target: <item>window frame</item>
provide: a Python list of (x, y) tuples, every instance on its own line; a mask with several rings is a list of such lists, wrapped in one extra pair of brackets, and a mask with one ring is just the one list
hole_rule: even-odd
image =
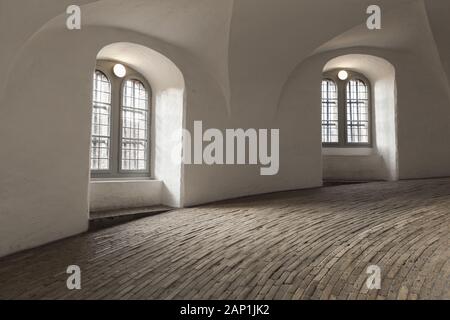
[[(106, 60), (98, 60), (92, 75), (97, 71), (101, 72), (109, 79), (111, 86), (111, 115), (110, 132), (111, 136), (110, 141), (110, 170), (90, 170), (91, 179), (96, 180), (118, 180), (131, 178), (137, 180), (153, 179), (153, 163), (152, 159), (153, 141), (153, 127), (152, 123), (153, 119), (153, 92), (149, 83), (142, 75), (132, 68), (128, 66), (123, 62)], [(121, 152), (122, 130), (122, 109), (123, 89), (127, 80), (137, 80), (141, 82), (146, 90), (148, 95), (147, 107), (148, 113), (147, 144), (147, 169), (135, 171), (125, 170), (121, 170), (121, 163), (122, 157)], [(127, 75), (123, 78), (118, 78), (113, 71), (113, 66), (118, 63), (124, 65), (127, 71)], [(90, 135), (92, 135), (93, 87), (91, 89), (91, 120)], [(91, 156), (91, 148), (89, 154)]]
[[(322, 142), (322, 146), (325, 148), (373, 148), (373, 138), (374, 134), (373, 129), (373, 95), (371, 82), (362, 74), (351, 70), (345, 69), (348, 73), (349, 77), (345, 80), (339, 79), (338, 74), (343, 69), (336, 69), (324, 73), (321, 81), (328, 80), (334, 81), (337, 87), (338, 111), (338, 143), (330, 143)], [(347, 117), (347, 85), (352, 80), (360, 80), (367, 86), (368, 96), (368, 143), (354, 143), (348, 142)], [(320, 108), (321, 112), (321, 120), (322, 118), (322, 103)], [(322, 121), (321, 123), (321, 131), (322, 129)], [(322, 90), (321, 92), (321, 99), (322, 97)], [(321, 138), (322, 136), (322, 130), (321, 132)]]
[(102, 73), (106, 77), (109, 82), (110, 90), (110, 98), (109, 131), (109, 168), (104, 170), (91, 169), (92, 159), (91, 155), (92, 153), (92, 140), (93, 134), (92, 130), (93, 122), (94, 95), (94, 87), (92, 88), (91, 93), (92, 94), (91, 99), (90, 120), (91, 118), (90, 135), (90, 151), (89, 164), (91, 175), (100, 176), (108, 175), (112, 174), (113, 170), (112, 156), (113, 150), (113, 127), (114, 123), (113, 114), (113, 84), (110, 75), (103, 70), (103, 68), (96, 68), (93, 73), (94, 76), (96, 72)]
[(324, 81), (329, 81), (333, 83), (335, 85), (336, 89), (336, 105), (338, 117), (337, 123), (338, 137), (338, 142), (322, 142), (323, 145), (334, 145), (332, 146), (339, 144), (340, 138), (339, 133), (340, 135), (340, 127), (341, 125), (339, 117), (340, 112), (339, 111), (339, 102), (340, 94), (338, 85), (335, 79), (333, 79), (330, 77), (323, 77), (321, 85), (321, 137), (323, 137), (323, 112), (322, 114), (323, 108), (323, 97), (322, 86)]
[[(118, 172), (122, 175), (128, 176), (141, 175), (149, 175), (151, 170), (151, 155), (150, 151), (151, 145), (151, 125), (152, 119), (151, 114), (152, 96), (152, 92), (149, 85), (147, 85), (144, 78), (138, 74), (134, 74), (132, 75), (128, 75), (122, 79), (120, 87), (119, 110), (119, 130), (118, 153)], [(126, 170), (122, 169), (122, 143), (123, 135), (123, 120), (122, 113), (124, 93), (125, 83), (130, 80), (138, 81), (142, 84), (147, 91), (147, 148), (146, 153), (147, 165), (145, 170)]]

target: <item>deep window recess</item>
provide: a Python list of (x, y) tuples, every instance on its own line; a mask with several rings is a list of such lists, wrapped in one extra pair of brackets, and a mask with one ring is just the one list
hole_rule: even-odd
[(147, 178), (151, 177), (150, 164), (150, 144), (151, 89), (146, 80), (133, 69), (126, 67), (126, 76), (122, 78), (117, 77), (112, 70), (116, 62), (108, 61), (98, 61), (97, 69), (94, 73), (91, 145), (91, 158), (90, 165), (92, 178)]
[(338, 70), (325, 73), (322, 83), (321, 91), (322, 101), (321, 105), (322, 119), (322, 143), (324, 147), (371, 147), (371, 87), (369, 82), (363, 75), (349, 71), (347, 80), (342, 80), (338, 78)]

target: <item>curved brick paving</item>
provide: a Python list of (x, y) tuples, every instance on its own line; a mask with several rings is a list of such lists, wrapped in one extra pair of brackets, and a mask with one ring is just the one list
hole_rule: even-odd
[[(143, 219), (119, 226), (82, 235), (12, 256), (0, 260), (0, 298), (60, 298), (183, 299), (378, 299), (450, 299), (450, 179), (440, 179), (344, 186), (292, 192), (243, 199), (191, 209), (185, 209)], [(65, 268), (71, 264), (79, 264), (82, 269), (82, 291), (68, 291), (65, 286), (66, 279)], [(381, 290), (367, 290), (365, 283), (367, 278), (366, 269), (371, 264), (379, 265), (382, 270)]]

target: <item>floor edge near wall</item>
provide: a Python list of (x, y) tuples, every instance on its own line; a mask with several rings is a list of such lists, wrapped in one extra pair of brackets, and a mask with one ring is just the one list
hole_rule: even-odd
[(89, 224), (89, 231), (97, 230), (114, 226), (120, 224), (135, 220), (142, 218), (167, 212), (172, 210), (175, 208), (159, 205), (161, 206), (155, 206), (136, 208), (129, 208), (99, 211), (95, 211), (90, 213)]

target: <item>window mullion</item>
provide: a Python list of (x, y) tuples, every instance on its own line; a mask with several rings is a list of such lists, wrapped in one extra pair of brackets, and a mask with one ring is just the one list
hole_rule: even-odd
[(113, 133), (112, 137), (113, 141), (112, 143), (113, 149), (113, 154), (112, 158), (113, 170), (114, 175), (119, 175), (119, 149), (120, 151), (119, 145), (120, 141), (119, 137), (120, 133), (120, 93), (121, 81), (116, 79), (113, 83), (114, 83), (113, 101), (113, 118), (114, 116), (113, 123), (114, 123), (113, 128)]
[(346, 144), (347, 138), (346, 111), (346, 83), (348, 82), (343, 81), (339, 81), (338, 84), (339, 92), (338, 103), (339, 103), (338, 107), (339, 131), (339, 145), (343, 146)]

